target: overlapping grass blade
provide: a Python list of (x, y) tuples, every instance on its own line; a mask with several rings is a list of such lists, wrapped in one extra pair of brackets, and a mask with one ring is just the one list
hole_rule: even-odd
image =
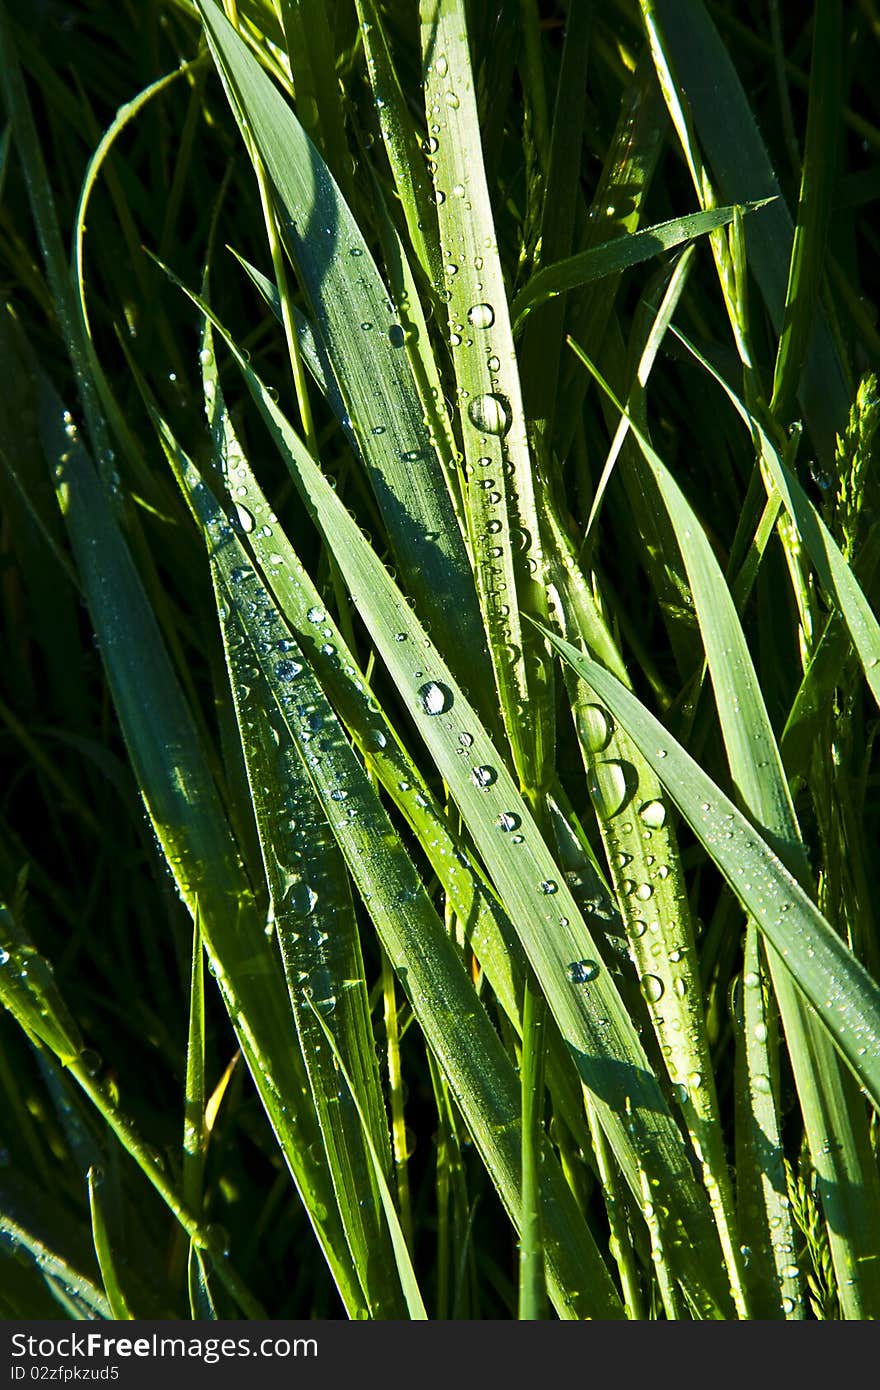
[[(641, 1173), (647, 1168), (669, 1228), (668, 1252), (697, 1307), (721, 1309), (726, 1301), (726, 1283), (704, 1259), (712, 1240), (708, 1204), (694, 1181), (681, 1140), (625, 1009), (604, 969), (583, 988), (576, 968), (582, 960), (595, 964), (600, 955), (525, 803), (451, 673), (355, 524), (253, 372), (224, 333), (250, 389), (314, 519), (327, 538), (356, 603), (387, 668), (482, 851), (483, 858), (538, 977), (558, 1025), (594, 1098), (617, 1157), (637, 1198), (641, 1202)], [(703, 1233), (702, 1258), (695, 1260), (692, 1243), (684, 1238), (682, 1223)]]
[(458, 651), (464, 664), (479, 670), (484, 647), (470, 567), (441, 468), (436, 457), (404, 350), (404, 331), (361, 232), (324, 163), (283, 98), (212, 0), (197, 0), (210, 43), (233, 106), (258, 151), (272, 183), (282, 219), (282, 231), (311, 306), (315, 324), (331, 360), (398, 563), (419, 608), (449, 651)]
[(467, 17), (461, 0), (423, 0), (420, 7), (426, 107), (443, 268), (442, 297), (446, 302), (466, 461), (466, 507), (479, 596), (507, 736), (520, 782), (531, 793), (545, 786), (554, 751), (552, 672), (532, 630), (522, 630), (520, 605), (541, 616), (547, 611), (535, 491), (519, 374), (487, 180), (481, 154), (477, 108), (468, 43)]
[[(721, 196), (731, 202), (767, 198), (776, 199), (760, 219), (752, 219), (748, 229), (748, 256), (774, 326), (781, 331), (793, 233), (792, 221), (748, 101), (729, 54), (701, 0), (639, 0), (644, 14), (650, 17), (657, 44), (655, 54), (687, 97), (699, 140), (707, 152)], [(801, 381), (800, 400), (821, 457), (832, 459), (836, 432), (843, 426), (848, 402), (845, 375), (833, 343), (825, 314), (820, 307)]]
[[(297, 748), (353, 878), (377, 928), (432, 1049), (448, 1079), (474, 1139), (514, 1223), (519, 1219), (519, 1092), (513, 1069), (406, 851), (304, 657), (293, 631), (288, 628), (214, 499), (190, 466), (183, 474), (202, 521), (226, 598), (239, 612), (252, 657)], [(608, 1276), (554, 1159), (544, 1152), (542, 1191), (549, 1282), (558, 1311), (565, 1316), (619, 1316), (619, 1306)], [(320, 755), (310, 748), (316, 714), (321, 724)], [(278, 641), (285, 643), (279, 660)]]
[(809, 1001), (875, 1107), (880, 1109), (880, 989), (849, 951), (781, 861), (778, 854), (646, 708), (609, 673), (550, 631), (546, 636), (628, 732), (768, 942), (775, 948), (804, 997)]
[[(550, 299), (609, 275), (617, 273), (731, 223), (736, 208), (729, 206), (686, 215), (612, 240), (579, 253), (564, 260), (542, 267), (518, 294), (512, 306), (515, 328), (519, 332), (528, 313), (538, 305)], [(745, 205), (740, 209), (744, 213), (750, 213), (766, 206), (773, 199), (763, 199)]]

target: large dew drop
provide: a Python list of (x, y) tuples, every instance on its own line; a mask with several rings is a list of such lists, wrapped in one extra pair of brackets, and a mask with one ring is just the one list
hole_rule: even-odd
[(651, 1003), (657, 1003), (663, 995), (664, 991), (664, 983), (659, 977), (649, 974), (645, 974), (641, 979), (640, 985), (643, 996)]
[(578, 729), (585, 748), (592, 753), (599, 753), (608, 745), (613, 733), (613, 722), (605, 710), (598, 705), (590, 704), (583, 707), (578, 716)]
[(664, 825), (666, 818), (666, 808), (660, 800), (652, 800), (645, 803), (640, 807), (639, 814), (642, 821), (652, 829), (659, 829)]
[(592, 801), (599, 816), (607, 820), (617, 814), (624, 806), (628, 799), (627, 779), (622, 764), (616, 761), (605, 761), (596, 763), (589, 776), (589, 789)]
[(467, 318), (470, 325), (477, 329), (488, 329), (494, 323), (495, 317), (494, 310), (491, 305), (484, 303), (472, 305), (468, 312)]
[(484, 433), (501, 437), (507, 434), (511, 426), (512, 418), (509, 404), (505, 398), (495, 393), (485, 393), (474, 398), (468, 405), (468, 415), (472, 426)]
[(423, 712), (428, 715), (433, 716), (440, 715), (449, 709), (453, 702), (452, 692), (445, 686), (439, 683), (431, 681), (419, 687), (418, 694)]

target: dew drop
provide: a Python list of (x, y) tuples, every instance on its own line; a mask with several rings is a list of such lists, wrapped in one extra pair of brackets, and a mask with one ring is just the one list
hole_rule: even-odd
[(496, 824), (506, 833), (511, 832), (517, 829), (520, 823), (520, 819), (514, 814), (510, 812), (503, 812), (497, 819)]
[(474, 741), (473, 737), (470, 733), (462, 732), (459, 736), (459, 744), (464, 748), (468, 748), (472, 746)]
[(473, 769), (472, 774), (472, 779), (477, 786), (481, 788), (487, 788), (493, 784), (497, 779), (497, 771), (492, 767), (483, 765)]
[(544, 896), (555, 894), (558, 890), (558, 886), (556, 882), (548, 879), (541, 882), (539, 886), (539, 890)]
[(300, 663), (290, 660), (284, 660), (277, 663), (274, 668), (275, 675), (279, 680), (286, 681), (290, 681), (296, 678), (301, 672), (303, 668)]
[(655, 1003), (659, 1001), (663, 995), (664, 991), (664, 983), (659, 977), (649, 974), (647, 974), (641, 977), (640, 985), (643, 996), (651, 1003)]
[(659, 829), (664, 825), (666, 818), (666, 808), (660, 800), (650, 800), (640, 807), (639, 814), (642, 821), (653, 829)]
[(621, 763), (616, 761), (600, 761), (591, 769), (588, 781), (589, 792), (597, 813), (604, 819), (609, 819), (619, 813), (626, 803), (628, 796), (627, 781), (624, 769)]
[(452, 692), (445, 686), (439, 683), (430, 681), (420, 687), (418, 692), (423, 712), (428, 715), (433, 716), (440, 715), (449, 709), (453, 702)]
[(612, 719), (600, 705), (590, 704), (583, 707), (578, 716), (578, 729), (585, 748), (590, 752), (595, 753), (603, 751), (611, 739), (614, 729)]
[(236, 503), (235, 510), (237, 521), (242, 532), (249, 534), (254, 530), (255, 522), (253, 515), (244, 507)]
[(769, 1094), (772, 1089), (770, 1079), (766, 1074), (758, 1074), (753, 1079), (753, 1086), (756, 1091), (761, 1094)]
[(512, 422), (510, 406), (505, 398), (495, 393), (484, 393), (474, 398), (468, 405), (468, 415), (472, 425), (484, 433), (501, 437), (507, 434)]
[(570, 982), (574, 984), (584, 984), (590, 982), (598, 976), (600, 968), (595, 960), (586, 959), (570, 963), (567, 967), (567, 975)]
[(326, 616), (323, 610), (316, 606), (312, 606), (307, 613), (307, 618), (309, 622), (316, 624), (323, 622)]
[(485, 330), (492, 326), (496, 317), (491, 305), (484, 303), (472, 305), (468, 312), (467, 318), (470, 325), (477, 329)]

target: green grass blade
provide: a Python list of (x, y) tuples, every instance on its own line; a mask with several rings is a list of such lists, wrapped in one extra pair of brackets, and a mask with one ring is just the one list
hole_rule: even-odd
[(836, 173), (836, 153), (842, 96), (841, 9), (839, 0), (817, 0), (814, 10), (812, 63), (806, 137), (798, 207), (794, 230), (783, 321), (775, 364), (770, 409), (780, 420), (786, 420), (796, 396), (807, 351), (822, 282)]
[[(539, 270), (518, 295), (511, 308), (517, 332), (532, 309), (552, 298), (607, 276), (617, 273), (731, 223), (735, 212), (734, 205), (690, 214), (626, 235), (618, 237)], [(773, 199), (764, 199), (741, 206), (742, 213), (750, 213), (766, 206)]]
[(113, 1252), (107, 1228), (101, 1196), (102, 1174), (94, 1168), (90, 1168), (87, 1175), (89, 1205), (95, 1251), (112, 1317), (116, 1320), (128, 1320), (134, 1317), (120, 1283), (116, 1259)]
[(415, 127), (396, 73), (381, 11), (375, 0), (356, 0), (368, 73), (382, 136), (403, 213), (410, 242), (426, 277), (431, 285), (439, 282), (441, 271), (439, 242), (429, 174), (416, 134)]
[(821, 517), (796, 478), (780, 457), (767, 433), (701, 353), (678, 332), (674, 330), (690, 351), (722, 388), (750, 432), (756, 436), (768, 478), (778, 492), (815, 569), (817, 576), (843, 617), (859, 657), (866, 680), (876, 701), (880, 706), (880, 626), (862, 589)]
[[(461, 410), (467, 477), (466, 507), (478, 590), (506, 731), (521, 784), (531, 791), (544, 788), (553, 754), (553, 702), (550, 669), (533, 631), (521, 627), (520, 606), (546, 616), (546, 597), (534, 485), (518, 367), (488, 185), (482, 158), (465, 11), (461, 0), (422, 0), (421, 13), (426, 112), (433, 142), (431, 156), (444, 269), (442, 297), (446, 302), (455, 376)], [(520, 715), (528, 707), (528, 722)]]
[[(593, 1090), (618, 1158), (635, 1192), (640, 1193), (641, 1156), (652, 1163), (652, 1179), (675, 1186), (676, 1198), (669, 1197), (670, 1222), (675, 1223), (684, 1200), (691, 1229), (705, 1229), (709, 1209), (694, 1184), (678, 1133), (643, 1056), (629, 1018), (605, 972), (600, 972), (588, 991), (572, 990), (568, 967), (583, 960), (598, 960), (599, 953), (566, 886), (558, 882), (556, 865), (494, 747), (481, 730), (479, 720), (382, 565), (269, 396), (227, 337), (227, 342), (314, 518), (326, 536), (385, 664), (410, 709), (440, 771), (453, 792), (464, 819), (484, 849), (486, 864), (530, 959), (583, 1078)], [(692, 1247), (681, 1236), (670, 1240), (670, 1257), (682, 1263), (682, 1277), (690, 1281), (695, 1299), (707, 1298), (707, 1306), (722, 1306), (727, 1295), (715, 1285), (702, 1260), (689, 1268)], [(445, 707), (446, 691), (453, 692), (455, 719), (432, 719), (434, 701)], [(515, 854), (504, 833), (511, 819), (518, 822)], [(418, 652), (422, 677), (414, 680), (412, 651)], [(701, 1287), (704, 1276), (713, 1288), (709, 1293)], [(632, 1103), (632, 1116), (627, 1117), (627, 1096)]]
[(272, 182), (283, 221), (282, 230), (312, 308), (315, 324), (332, 362), (397, 560), (419, 607), (447, 648), (479, 668), (483, 640), (470, 568), (443, 474), (432, 445), (404, 350), (404, 331), (363, 237), (333, 179), (279, 91), (262, 70), (212, 0), (198, 2), (220, 70)]
[(89, 1279), (71, 1266), (71, 1264), (5, 1212), (0, 1212), (0, 1245), (33, 1265), (49, 1284), (60, 1286), (79, 1317), (109, 1319), (114, 1316), (104, 1293)]
[[(299, 751), (350, 871), (404, 987), (428, 1041), (445, 1072), (483, 1158), (515, 1223), (519, 1216), (519, 1095), (513, 1070), (409, 857), (294, 639), (221, 512), (213, 514), (205, 485), (192, 476), (189, 485), (201, 515), (210, 519), (208, 536), (228, 601), (248, 615), (244, 625), (252, 656)], [(568, 1315), (615, 1316), (618, 1305), (606, 1272), (585, 1227), (579, 1221), (569, 1192), (547, 1153), (543, 1164), (548, 1260), (557, 1308)], [(311, 753), (312, 723), (317, 714), (323, 727), (321, 757)], [(276, 642), (281, 640), (291, 644), (279, 661)]]
[(858, 963), (780, 860), (778, 854), (645, 707), (607, 672), (563, 640), (547, 632), (548, 638), (582, 679), (587, 682), (632, 737), (709, 854), (818, 1015), (839, 1050), (877, 1109), (880, 1105), (880, 987)]

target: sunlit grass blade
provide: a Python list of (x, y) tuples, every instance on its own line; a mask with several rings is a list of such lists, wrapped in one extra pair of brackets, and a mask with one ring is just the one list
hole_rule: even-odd
[[(464, 819), (480, 843), (486, 862), (585, 1082), (590, 1086), (624, 1172), (639, 1195), (644, 1162), (661, 1190), (669, 1183), (670, 1254), (698, 1302), (705, 1298), (707, 1308), (722, 1306), (726, 1295), (718, 1286), (717, 1271), (703, 1260), (690, 1266), (692, 1247), (676, 1231), (684, 1202), (690, 1229), (706, 1229), (708, 1206), (694, 1183), (677, 1130), (645, 1061), (632, 1024), (604, 970), (583, 990), (573, 989), (568, 967), (600, 956), (565, 884), (558, 882), (556, 865), (518, 791), (469, 704), (392, 581), (266, 391), (227, 337), (227, 342), (316, 522), (330, 539), (341, 570), (388, 669), (430, 749), (436, 765), (453, 792)], [(419, 653), (421, 676), (414, 679), (412, 650)], [(435, 719), (434, 702), (441, 714), (455, 705), (453, 718)]]
[(755, 436), (768, 480), (778, 491), (814, 567), (818, 578), (842, 615), (859, 657), (864, 675), (876, 702), (880, 705), (880, 625), (861, 587), (825, 523), (796, 478), (781, 458), (767, 433), (730, 387), (692, 343), (688, 342), (677, 330), (673, 330), (710, 375), (718, 382), (749, 431)]
[[(220, 575), (227, 600), (242, 611), (243, 627), (253, 658), (296, 745), (354, 880), (407, 993), (427, 1039), (445, 1073), (491, 1175), (515, 1224), (519, 1217), (519, 1093), (513, 1069), (406, 852), (301, 651), (228, 524), (191, 468), (184, 472), (191, 495), (206, 527), (213, 561)], [(619, 1308), (608, 1276), (552, 1157), (544, 1154), (542, 1191), (550, 1282), (557, 1308), (563, 1316), (616, 1316)], [(314, 756), (309, 747), (316, 713), (322, 722), (321, 757)], [(278, 661), (277, 641), (290, 643), (284, 658)]]
[[(449, 335), (461, 414), (467, 477), (466, 508), (478, 590), (507, 735), (521, 784), (531, 793), (544, 786), (553, 751), (553, 703), (551, 670), (535, 636), (521, 626), (521, 605), (539, 615), (547, 612), (534, 482), (518, 368), (487, 180), (480, 154), (478, 115), (468, 44), (467, 20), (462, 0), (424, 0), (420, 8), (427, 122), (432, 132), (431, 162), (438, 212), (443, 273), (442, 296), (447, 306)], [(525, 706), (531, 713), (527, 722), (520, 717)]]
[(442, 472), (433, 448), (404, 350), (404, 331), (362, 234), (332, 178), (290, 108), (212, 0), (198, 0), (219, 69), (264, 164), (276, 194), (285, 240), (311, 305), (316, 326), (332, 362), (391, 542), (418, 606), (445, 644), (479, 669), (483, 644), (471, 572)]
[(368, 73), (382, 136), (406, 224), (408, 237), (424, 273), (430, 284), (439, 283), (441, 272), (439, 241), (428, 170), (417, 137), (414, 123), (396, 73), (380, 7), (372, 0), (356, 0)]
[[(511, 307), (517, 332), (530, 310), (552, 298), (606, 276), (617, 273), (731, 223), (734, 215), (734, 207), (730, 206), (686, 215), (612, 240), (540, 269), (519, 294)], [(763, 199), (744, 205), (741, 210), (750, 213), (766, 206), (772, 199)]]
[(134, 1317), (120, 1283), (119, 1272), (107, 1228), (101, 1193), (103, 1175), (94, 1168), (90, 1168), (87, 1177), (89, 1203), (95, 1252), (98, 1262), (104, 1287), (110, 1307), (112, 1317), (118, 1321)]
[(649, 711), (610, 674), (562, 639), (548, 632), (547, 637), (626, 729), (769, 943), (773, 946), (875, 1106), (880, 1109), (880, 988), (859, 964), (764, 839)]
[(74, 1268), (36, 1236), (4, 1212), (0, 1212), (0, 1245), (36, 1268), (53, 1291), (58, 1290), (59, 1302), (68, 1301), (68, 1311), (72, 1311), (74, 1316), (86, 1319), (108, 1319), (113, 1317), (109, 1303), (103, 1292), (87, 1277)]

